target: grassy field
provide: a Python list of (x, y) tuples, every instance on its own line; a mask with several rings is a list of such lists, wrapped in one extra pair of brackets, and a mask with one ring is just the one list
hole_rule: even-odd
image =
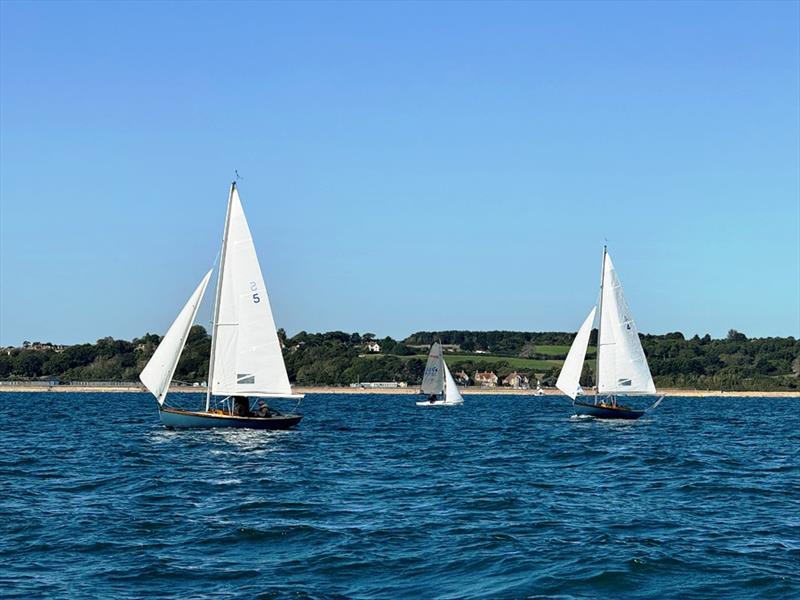
[[(524, 371), (545, 371), (555, 366), (560, 367), (563, 363), (563, 359), (534, 359), (487, 354), (470, 354), (445, 352), (444, 357), (449, 366), (459, 363), (468, 362), (479, 364), (495, 364), (499, 362), (505, 362), (513, 369)], [(565, 356), (569, 350), (569, 346), (563, 345), (537, 345), (533, 351), (538, 354), (548, 356)], [(418, 359), (427, 360), (427, 354), (416, 354), (407, 356), (397, 356), (402, 360)], [(380, 359), (385, 354), (363, 354), (362, 358), (373, 359)], [(587, 357), (595, 358), (596, 347), (588, 347)]]
[[(564, 362), (561, 360), (542, 360), (491, 355), (458, 354), (444, 353), (445, 360), (449, 366), (457, 363), (466, 362), (471, 362), (479, 364), (494, 364), (502, 361), (508, 363), (511, 368), (522, 370), (535, 370), (544, 371), (549, 369), (554, 366), (559, 366)], [(427, 360), (427, 354), (419, 354), (415, 355), (403, 356), (396, 357), (402, 360), (418, 359), (423, 360)], [(379, 354), (361, 355), (369, 359), (379, 359), (387, 355)]]
[[(563, 345), (536, 345), (533, 350), (536, 354), (559, 356), (565, 356), (569, 350), (569, 346)], [(596, 351), (596, 347), (589, 347), (587, 351), (587, 356), (594, 356)]]
[(465, 355), (445, 353), (444, 356), (446, 362), (450, 365), (461, 362), (465, 362), (469, 361), (477, 364), (504, 362), (508, 363), (511, 368), (523, 370), (547, 370), (554, 366), (560, 367), (563, 363), (563, 360), (554, 359), (550, 360), (531, 359), (525, 358), (490, 355), (475, 355), (473, 354)]

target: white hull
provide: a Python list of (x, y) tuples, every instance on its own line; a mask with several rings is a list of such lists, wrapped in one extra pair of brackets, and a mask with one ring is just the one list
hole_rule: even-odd
[(425, 401), (416, 402), (416, 406), (455, 406), (463, 404), (463, 401), (450, 402), (448, 401), (437, 401), (433, 402)]

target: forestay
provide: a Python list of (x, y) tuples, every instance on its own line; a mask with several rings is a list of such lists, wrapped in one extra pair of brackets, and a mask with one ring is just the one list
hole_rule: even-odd
[(584, 362), (592, 327), (594, 322), (596, 311), (596, 307), (594, 307), (589, 314), (579, 329), (569, 351), (556, 383), (556, 387), (568, 396), (574, 400), (581, 390), (579, 381), (583, 368)]
[(212, 353), (214, 358), (211, 393), (217, 395), (274, 396), (291, 396), (292, 393), (280, 346), (266, 288), (248, 224), (243, 211), (237, 188), (233, 185), (229, 206), (226, 228), (227, 234), (223, 245), (219, 295)]
[(637, 330), (624, 296), (621, 284), (609, 254), (606, 252), (604, 259), (603, 284), (601, 292), (601, 308), (598, 351), (598, 392), (606, 394), (654, 394), (656, 390), (638, 334)]
[(426, 394), (441, 394), (444, 389), (444, 377), (443, 366), (442, 349), (439, 342), (435, 342), (432, 346), (429, 354), (424, 373), (421, 387), (421, 391)]
[(212, 272), (210, 270), (204, 277), (191, 296), (165, 335), (151, 358), (140, 374), (140, 379), (146, 387), (156, 398), (159, 404), (163, 405), (164, 401), (191, 327), (194, 321)]

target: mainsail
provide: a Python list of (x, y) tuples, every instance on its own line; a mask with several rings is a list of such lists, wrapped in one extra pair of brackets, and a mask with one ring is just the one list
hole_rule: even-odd
[(222, 250), (211, 355), (212, 359), (211, 394), (221, 395), (266, 396), (292, 396), (291, 389), (263, 277), (249, 228), (235, 184), (231, 189)]
[(445, 376), (445, 402), (450, 403), (463, 403), (463, 398), (451, 373), (444, 360), (442, 360), (442, 364)]
[(165, 335), (151, 358), (139, 376), (141, 381), (156, 398), (160, 405), (163, 405), (169, 387), (191, 327), (194, 321), (212, 272), (210, 270), (204, 277), (191, 296)]
[(623, 293), (621, 284), (609, 254), (605, 252), (604, 258), (601, 294), (601, 308), (598, 345), (598, 365), (597, 384), (598, 394), (655, 394), (656, 390), (638, 334)]
[(433, 394), (437, 395), (442, 393), (444, 389), (444, 376), (442, 350), (440, 342), (436, 342), (432, 345), (424, 373), (421, 387), (421, 391), (426, 394)]
[(556, 383), (556, 387), (574, 400), (581, 390), (579, 382), (583, 367), (590, 335), (596, 312), (596, 307), (593, 307), (591, 311), (581, 326), (571, 346)]

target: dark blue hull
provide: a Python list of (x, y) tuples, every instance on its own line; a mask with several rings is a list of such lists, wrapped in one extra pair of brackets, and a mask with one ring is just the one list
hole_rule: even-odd
[(294, 414), (285, 414), (268, 417), (244, 417), (215, 413), (187, 411), (168, 407), (161, 407), (160, 414), (162, 423), (167, 429), (178, 428), (219, 428), (217, 427), (260, 429), (265, 430), (283, 430), (291, 428), (301, 421), (302, 416)]
[(590, 404), (578, 401), (573, 403), (576, 415), (580, 415), (589, 416), (601, 419), (617, 419), (634, 420), (639, 418), (646, 412), (642, 410), (636, 410), (620, 406), (600, 405)]

